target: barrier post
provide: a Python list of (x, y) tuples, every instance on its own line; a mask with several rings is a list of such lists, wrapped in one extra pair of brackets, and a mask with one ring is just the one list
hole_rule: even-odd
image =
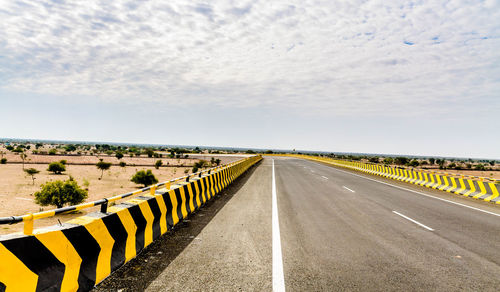
[(31, 213), (29, 213), (27, 217), (23, 220), (24, 222), (24, 234), (27, 235), (32, 235), (33, 233), (33, 228), (34, 222), (33, 214)]
[(104, 199), (105, 201), (101, 206), (100, 212), (103, 213), (107, 213), (108, 201), (108, 199), (106, 198)]
[(157, 186), (155, 185), (154, 185), (150, 187), (150, 193), (153, 197), (155, 195)]

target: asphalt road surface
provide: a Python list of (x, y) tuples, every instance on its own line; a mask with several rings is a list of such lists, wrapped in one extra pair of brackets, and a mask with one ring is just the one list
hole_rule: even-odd
[[(95, 291), (268, 291), (276, 290), (302, 291), (500, 291), (500, 208), (492, 204), (365, 174), (336, 168), (312, 161), (288, 158), (267, 158), (252, 169), (215, 200), (185, 222), (174, 232), (162, 237), (145, 251), (98, 286)], [(275, 201), (276, 213), (273, 219), (273, 205)]]

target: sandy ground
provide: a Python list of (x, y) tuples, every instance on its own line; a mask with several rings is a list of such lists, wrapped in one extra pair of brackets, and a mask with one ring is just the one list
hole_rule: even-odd
[[(86, 202), (125, 193), (135, 190), (141, 187), (130, 181), (131, 178), (136, 171), (150, 168), (160, 182), (183, 176), (188, 169), (190, 173), (192, 167), (161, 167), (157, 170), (153, 167), (139, 167), (129, 166), (125, 167), (113, 166), (108, 170), (104, 172), (103, 179), (99, 180), (102, 172), (93, 165), (67, 165), (64, 174), (56, 175), (47, 171), (47, 164), (26, 164), (25, 168), (35, 168), (41, 172), (35, 175), (35, 182), (34, 186), (31, 177), (24, 172), (21, 164), (6, 164), (0, 166), (0, 217), (18, 215), (56, 208), (52, 206), (41, 207), (34, 202), (33, 194), (40, 189), (41, 185), (47, 181), (62, 180), (68, 179), (70, 175), (75, 179), (82, 188), (88, 188), (89, 195)], [(36, 221), (34, 228), (56, 224), (59, 220), (65, 222), (72, 218), (98, 209), (94, 208), (77, 214), (61, 215)], [(11, 225), (0, 225), (0, 234), (22, 231), (23, 223)], [(233, 156), (220, 157), (223, 164), (241, 159), (241, 157)], [(52, 156), (57, 161), (64, 159), (70, 161), (69, 157), (59, 156)]]

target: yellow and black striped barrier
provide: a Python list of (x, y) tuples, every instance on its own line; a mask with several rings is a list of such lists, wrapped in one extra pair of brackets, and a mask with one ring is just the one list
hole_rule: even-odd
[(290, 154), (285, 156), (308, 159), (368, 173), (381, 176), (392, 179), (406, 182), (435, 189), (486, 201), (489, 202), (500, 204), (500, 180), (471, 176), (459, 175), (415, 169), (400, 168), (389, 166), (367, 163), (352, 161), (348, 161), (322, 157), (303, 155), (296, 155)]
[[(183, 178), (172, 183), (163, 183), (147, 188), (149, 192), (143, 193), (145, 189), (117, 197), (123, 198), (134, 195), (140, 195), (119, 204), (107, 207), (107, 202), (120, 199), (115, 197), (107, 199), (102, 205), (105, 212), (94, 212), (59, 225), (34, 230), (32, 235), (16, 234), (0, 237), (0, 291), (86, 291), (91, 289), (114, 271), (137, 255), (157, 238), (174, 228), (176, 224), (189, 216), (231, 183), (250, 167), (262, 159), (260, 156), (253, 156), (225, 166), (217, 168), (211, 173), (204, 173), (197, 176)], [(19, 218), (15, 217), (16, 222), (30, 222), (32, 228), (34, 219), (53, 216), (55, 211), (29, 215)], [(80, 205), (71, 210), (84, 209), (80, 206), (94, 206), (93, 202)]]

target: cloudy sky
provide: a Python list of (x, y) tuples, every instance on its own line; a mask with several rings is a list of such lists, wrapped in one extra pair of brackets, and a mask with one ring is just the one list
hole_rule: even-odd
[(28, 1), (0, 0), (0, 137), (203, 145), (358, 152), (500, 158), (500, 0), (473, 1), (389, 1), (385, 0), (273, 1), (112, 1), (76, 0)]

